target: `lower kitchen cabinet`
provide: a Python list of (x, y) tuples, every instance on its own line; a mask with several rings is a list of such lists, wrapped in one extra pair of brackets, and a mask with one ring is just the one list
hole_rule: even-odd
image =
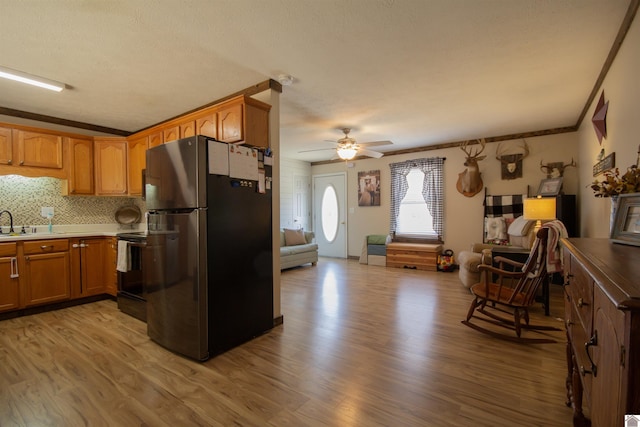
[(77, 298), (100, 294), (105, 292), (106, 285), (105, 274), (106, 268), (105, 264), (106, 254), (106, 239), (100, 238), (84, 238), (80, 239), (71, 239), (71, 246), (72, 297)]
[(19, 307), (20, 300), (19, 289), (19, 272), (17, 260), (17, 246), (15, 242), (10, 243), (4, 243), (0, 244), (0, 312), (16, 309)]
[(24, 305), (26, 307), (66, 300), (70, 298), (70, 277), (69, 242), (66, 238), (42, 241), (31, 241), (23, 243), (24, 259), (24, 267), (20, 277), (25, 296)]

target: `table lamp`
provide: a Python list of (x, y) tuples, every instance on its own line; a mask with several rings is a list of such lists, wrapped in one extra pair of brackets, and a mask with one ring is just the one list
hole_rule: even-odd
[(556, 198), (542, 198), (540, 195), (535, 198), (528, 198), (524, 200), (524, 208), (523, 216), (525, 220), (535, 220), (536, 222), (534, 229), (535, 234), (541, 228), (543, 220), (551, 220), (556, 219)]

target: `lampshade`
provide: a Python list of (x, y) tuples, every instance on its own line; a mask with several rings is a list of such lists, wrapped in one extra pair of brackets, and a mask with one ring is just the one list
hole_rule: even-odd
[(346, 147), (338, 147), (337, 149), (337, 153), (340, 158), (344, 160), (350, 160), (354, 158), (357, 152), (357, 149), (352, 146), (348, 146)]
[(63, 83), (19, 71), (0, 66), (0, 78), (4, 78), (51, 90), (58, 92), (62, 91), (67, 86)]
[(524, 209), (523, 216), (525, 220), (551, 220), (556, 218), (556, 198), (543, 198), (539, 196), (536, 198), (528, 198), (524, 200)]

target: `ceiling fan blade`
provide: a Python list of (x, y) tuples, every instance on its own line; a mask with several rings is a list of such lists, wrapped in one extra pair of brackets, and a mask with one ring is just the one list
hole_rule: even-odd
[(358, 150), (358, 154), (368, 156), (368, 157), (379, 158), (383, 157), (383, 153), (371, 150), (361, 148)]
[(323, 148), (325, 149), (320, 149), (306, 150), (298, 151), (298, 153), (313, 152), (322, 151), (331, 150), (335, 150), (335, 148)]
[(369, 142), (359, 143), (358, 144), (362, 146), (366, 146), (370, 147), (372, 146), (376, 146), (393, 145), (393, 142), (388, 140), (383, 140), (381, 141), (373, 141)]

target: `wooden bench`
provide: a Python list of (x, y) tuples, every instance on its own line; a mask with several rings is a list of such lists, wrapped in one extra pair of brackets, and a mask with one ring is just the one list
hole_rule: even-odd
[(408, 268), (431, 271), (437, 271), (437, 263), (438, 257), (442, 252), (442, 245), (438, 244), (393, 243), (388, 243), (386, 250), (386, 267)]

